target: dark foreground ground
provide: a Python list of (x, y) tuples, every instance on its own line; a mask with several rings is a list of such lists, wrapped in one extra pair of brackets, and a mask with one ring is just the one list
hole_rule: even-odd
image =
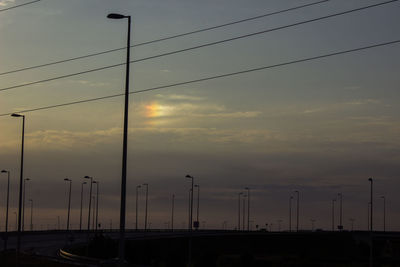
[[(192, 239), (188, 235), (182, 236), (154, 237), (148, 238), (144, 237), (134, 240), (127, 240), (126, 249), (126, 257), (131, 266), (164, 266), (179, 267), (188, 266), (189, 249), (191, 246), (191, 267), (238, 267), (285, 266), (369, 266), (370, 244), (370, 234), (366, 232), (315, 232), (293, 233), (275, 233), (257, 232), (245, 233), (230, 232), (224, 233), (200, 232), (193, 234)], [(400, 266), (400, 235), (396, 233), (375, 233), (373, 237), (373, 266)], [(106, 259), (117, 257), (117, 242), (99, 235), (89, 248), (89, 256)], [(87, 252), (87, 247), (83, 246), (70, 247), (70, 252), (83, 255)]]

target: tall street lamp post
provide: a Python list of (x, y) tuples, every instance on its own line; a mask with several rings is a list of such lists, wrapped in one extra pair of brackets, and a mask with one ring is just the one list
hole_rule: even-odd
[(245, 213), (246, 209), (245, 205), (246, 201), (246, 196), (248, 195), (243, 194), (242, 207), (243, 207), (242, 222), (242, 229), (245, 230)]
[(240, 220), (241, 222), (241, 214), (240, 216), (241, 210), (241, 205), (240, 198), (243, 193), (244, 192), (239, 192), (238, 195), (238, 231), (242, 230), (241, 229)]
[(18, 218), (17, 242), (17, 261), (19, 256), (21, 241), (21, 221), (22, 201), (22, 192), (23, 176), (24, 148), (24, 141), (25, 121), (25, 117), (26, 116), (14, 113), (10, 115), (13, 117), (22, 117), (23, 121), (22, 126), (22, 134), (21, 155), (21, 160), (20, 165), (21, 163), (20, 172), (20, 176), (19, 195)]
[(97, 234), (98, 224), (98, 211), (99, 195), (99, 181), (93, 181), (94, 184), (96, 184), (96, 213), (95, 217), (96, 215), (95, 221), (96, 225), (95, 226), (95, 231)]
[(9, 205), (9, 196), (10, 178), (10, 171), (4, 170), (2, 170), (1, 173), (7, 173), (8, 178), (7, 187), (7, 195), (6, 210), (6, 214), (5, 219), (6, 217), (5, 226), (5, 233), (4, 246), (4, 250), (7, 250), (8, 232), (8, 223)]
[(31, 202), (31, 207), (30, 222), (30, 231), (33, 231), (33, 200), (31, 199), (28, 200)]
[(69, 231), (70, 219), (70, 211), (71, 199), (71, 195), (72, 181), (71, 179), (65, 178), (64, 181), (69, 182), (68, 204), (67, 219), (67, 231)]
[(126, 65), (125, 93), (124, 118), (123, 144), (122, 170), (121, 181), (121, 193), (120, 216), (120, 229), (119, 252), (119, 260), (121, 266), (124, 263), (125, 257), (125, 230), (126, 208), (126, 184), (127, 162), (127, 152), (128, 130), (128, 122), (129, 88), (129, 82), (130, 60), (130, 43), (131, 21), (131, 16), (127, 16), (119, 14), (112, 13), (107, 15), (107, 18), (114, 19), (122, 19), (127, 18), (128, 20), (127, 46)]
[(370, 183), (370, 230), (372, 233), (373, 229), (373, 180), (374, 179), (370, 178), (368, 180)]
[(248, 213), (247, 216), (247, 231), (251, 230), (250, 229), (250, 189), (249, 187), (245, 187), (245, 190), (247, 190), (247, 197), (248, 199), (247, 204), (248, 202), (247, 213)]
[(87, 226), (88, 233), (88, 237), (89, 239), (90, 226), (90, 222), (91, 208), (92, 192), (93, 177), (88, 176), (84, 176), (85, 179), (90, 179), (90, 183), (89, 198), (88, 215), (88, 228)]
[(175, 196), (173, 193), (172, 198), (172, 204), (171, 219), (171, 229), (173, 232), (174, 228), (174, 208)]
[(195, 188), (196, 186), (198, 190), (197, 191), (197, 218), (196, 220), (197, 222), (195, 226), (196, 226), (196, 229), (198, 229), (200, 225), (199, 216), (199, 206), (200, 196), (199, 198), (200, 194), (200, 185), (196, 184), (198, 185), (194, 185)]
[(142, 185), (146, 187), (145, 196), (145, 223), (144, 227), (145, 231), (147, 230), (147, 226), (148, 212), (148, 183), (145, 183)]
[(343, 230), (342, 217), (342, 193), (338, 193), (339, 201), (340, 199), (339, 205), (340, 209), (339, 207), (339, 224), (338, 228), (341, 232)]
[(136, 188), (136, 219), (135, 228), (137, 232), (138, 229), (138, 189), (141, 188), (141, 185), (137, 185)]
[(25, 226), (25, 204), (26, 200), (25, 202), (26, 196), (26, 182), (31, 180), (30, 178), (26, 178), (24, 179), (23, 190), (23, 201), (22, 218), (22, 231), (26, 230), (25, 229), (24, 224)]
[(293, 231), (292, 230), (292, 223), (291, 225), (292, 220), (291, 215), (292, 217), (292, 204), (293, 196), (290, 196), (289, 199), (289, 232)]
[(296, 223), (296, 230), (298, 233), (299, 229), (299, 191), (297, 190), (293, 192), (297, 194), (297, 212), (296, 216), (297, 214)]
[(383, 200), (383, 230), (385, 233), (386, 229), (386, 200), (385, 196), (381, 196), (381, 197)]
[(82, 212), (83, 196), (83, 185), (88, 183), (86, 182), (82, 182), (81, 185), (81, 194), (80, 209), (80, 220), (79, 229), (81, 232), (82, 228)]
[(189, 230), (192, 231), (193, 223), (193, 193), (194, 181), (194, 177), (189, 175), (186, 175), (186, 179), (187, 178), (191, 179), (191, 189), (190, 206), (190, 225)]

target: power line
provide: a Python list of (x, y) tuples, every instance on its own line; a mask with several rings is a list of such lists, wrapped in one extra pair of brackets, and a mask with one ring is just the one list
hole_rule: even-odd
[(13, 6), (8, 8), (0, 9), (0, 12), (6, 11), (8, 10), (17, 8), (23, 6), (35, 3), (40, 1), (41, 0), (36, 0), (34, 1), (33, 1), (26, 3), (18, 5)]
[[(184, 49), (182, 49), (166, 53), (148, 57), (131, 61), (129, 63), (134, 63), (166, 56), (180, 53), (188, 51), (215, 45), (236, 40), (250, 37), (271, 32), (285, 29), (305, 24), (322, 20), (343, 15), (379, 6), (395, 2), (400, 0), (392, 0), (388, 1), (363, 7), (320, 17), (291, 24), (270, 29), (248, 34), (235, 37), (218, 41), (208, 43)], [(102, 67), (79, 72), (60, 76), (17, 85), (6, 87), (4, 88), (0, 88), (0, 92), (23, 87), (52, 81), (56, 80), (75, 76), (89, 73), (103, 70), (120, 66), (125, 65), (125, 63), (121, 63)]]
[[(146, 92), (184, 85), (206, 81), (238, 75), (257, 71), (275, 68), (294, 64), (311, 61), (324, 58), (351, 53), (364, 50), (396, 44), (400, 43), (400, 39), (397, 40), (381, 43), (371, 45), (352, 49), (335, 52), (306, 58), (289, 61), (272, 65), (249, 69), (230, 73), (213, 76), (192, 80), (166, 85), (149, 88), (135, 91), (131, 91), (130, 94), (133, 94)], [(96, 101), (111, 98), (119, 97), (124, 95), (123, 93), (121, 94), (117, 94), (88, 99), (65, 103), (55, 105), (47, 106), (19, 111), (19, 113), (24, 113), (55, 108), (72, 105)], [(0, 117), (5, 116), (11, 115), (13, 112), (8, 113), (0, 114)]]
[[(302, 5), (290, 8), (277, 11), (256, 16), (227, 23), (215, 26), (205, 28), (188, 32), (170, 36), (154, 40), (144, 42), (133, 45), (130, 47), (136, 47), (154, 43), (172, 39), (185, 36), (207, 31), (216, 29), (241, 23), (266, 17), (283, 13), (300, 9), (307, 7), (324, 3), (331, 0), (324, 0), (316, 2)], [(100, 55), (122, 50), (126, 49), (126, 47), (122, 47), (124, 48), (119, 48), (107, 50), (99, 52), (71, 58), (38, 65), (23, 68), (4, 72), (0, 74), (0, 75), (4, 75), (23, 71), (33, 69), (44, 67), (48, 66), (67, 62), (81, 59)]]

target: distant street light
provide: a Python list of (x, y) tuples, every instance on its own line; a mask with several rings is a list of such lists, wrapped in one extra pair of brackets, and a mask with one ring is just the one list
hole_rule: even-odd
[(335, 231), (335, 203), (336, 199), (333, 199), (332, 202), (332, 231)]
[(240, 224), (241, 218), (241, 203), (240, 198), (243, 193), (244, 192), (239, 192), (238, 195), (238, 231), (242, 230), (241, 229), (241, 222)]
[(125, 90), (124, 120), (123, 141), (123, 151), (122, 164), (121, 187), (121, 193), (120, 216), (120, 224), (119, 255), (119, 261), (120, 265), (124, 264), (125, 258), (125, 231), (126, 209), (126, 184), (127, 162), (127, 151), (128, 131), (129, 91), (129, 82), (130, 60), (130, 44), (131, 22), (131, 16), (127, 16), (120, 14), (111, 13), (107, 15), (107, 18), (114, 19), (122, 19), (127, 18), (128, 20), (127, 46), (126, 65)]
[(173, 232), (174, 228), (174, 208), (175, 196), (173, 193), (172, 198), (172, 204), (171, 219), (171, 229)]
[(385, 233), (386, 229), (386, 200), (385, 196), (381, 196), (381, 197), (383, 200), (383, 230)]
[(67, 231), (69, 231), (70, 219), (70, 212), (71, 198), (71, 194), (72, 180), (67, 178), (66, 178), (63, 180), (69, 182), (69, 191), (68, 195), (69, 195), (68, 200), (68, 204), (67, 221)]
[(370, 183), (370, 230), (372, 233), (373, 229), (373, 180), (374, 179), (370, 178), (368, 180)]
[(26, 116), (14, 113), (10, 115), (13, 117), (22, 117), (23, 121), (22, 126), (22, 140), (21, 149), (20, 174), (19, 195), (18, 217), (18, 221), (17, 240), (17, 261), (20, 252), (21, 242), (21, 222), (22, 202), (22, 195), (23, 173), (23, 169), (24, 163), (23, 165), (24, 159), (24, 142), (25, 122), (25, 117)]
[(242, 223), (242, 229), (245, 230), (245, 216), (246, 206), (245, 208), (246, 199), (244, 199), (248, 196), (244, 194), (243, 193), (243, 197), (242, 204), (243, 208)]
[(82, 228), (82, 212), (83, 196), (83, 185), (88, 183), (86, 182), (82, 182), (81, 185), (81, 194), (80, 209), (80, 220), (79, 229), (81, 232)]
[(137, 232), (138, 229), (138, 189), (141, 188), (141, 185), (137, 185), (136, 188), (136, 221), (135, 228)]
[(25, 212), (25, 204), (26, 200), (25, 202), (26, 194), (26, 182), (31, 180), (30, 178), (26, 178), (24, 179), (23, 192), (23, 204), (22, 221), (22, 231), (26, 230), (25, 229), (24, 227), (25, 223), (25, 216), (24, 218)]
[(31, 202), (31, 212), (30, 216), (31, 214), (30, 219), (30, 231), (33, 231), (33, 200), (31, 199), (28, 200)]
[(95, 221), (96, 223), (95, 227), (95, 231), (97, 234), (98, 224), (98, 211), (99, 195), (99, 181), (93, 181), (94, 184), (96, 184), (96, 190), (97, 188), (96, 195), (96, 217)]
[(194, 177), (189, 175), (187, 175), (184, 177), (191, 179), (191, 191), (190, 208), (190, 226), (189, 230), (192, 231), (193, 225), (193, 193), (194, 181)]
[(247, 212), (248, 213), (247, 216), (247, 231), (250, 231), (250, 189), (249, 187), (245, 187), (245, 190), (247, 190), (247, 194), (248, 202), (247, 200), (248, 205)]
[(197, 222), (196, 227), (197, 225), (196, 229), (198, 229), (200, 225), (199, 216), (199, 206), (200, 196), (199, 198), (200, 194), (200, 185), (196, 184), (198, 185), (194, 185), (195, 188), (196, 186), (198, 190), (197, 191), (197, 220), (196, 220)]
[(85, 179), (90, 179), (90, 184), (89, 199), (88, 216), (88, 228), (87, 226), (88, 232), (88, 237), (89, 239), (90, 226), (90, 222), (91, 208), (92, 192), (93, 177), (88, 176), (84, 176)]
[(292, 230), (291, 225), (292, 227), (291, 221), (292, 223), (291, 215), (292, 217), (292, 204), (293, 196), (290, 196), (289, 199), (289, 232), (293, 231)]
[(144, 227), (145, 231), (147, 230), (147, 226), (148, 212), (148, 183), (144, 183), (143, 186), (146, 186), (145, 197), (145, 223)]
[(339, 224), (338, 228), (341, 232), (343, 230), (342, 217), (342, 193), (338, 193), (339, 201), (340, 199), (339, 206), (340, 204), (339, 215)]
[(293, 192), (297, 194), (297, 213), (296, 226), (296, 230), (298, 233), (299, 229), (299, 191), (297, 190)]
[(7, 187), (7, 195), (6, 212), (5, 230), (4, 246), (4, 250), (7, 250), (8, 234), (8, 223), (9, 205), (9, 196), (10, 178), (10, 171), (4, 170), (2, 170), (1, 173), (7, 173), (8, 178)]

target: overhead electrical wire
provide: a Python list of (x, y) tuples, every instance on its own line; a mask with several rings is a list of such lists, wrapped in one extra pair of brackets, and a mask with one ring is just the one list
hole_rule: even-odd
[[(260, 15), (227, 23), (201, 29), (179, 34), (157, 39), (136, 44), (135, 44), (130, 47), (136, 47), (164, 41), (194, 34), (207, 31), (229, 26), (233, 25), (270, 16), (275, 15), (308, 7), (320, 4), (331, 1), (332, 0), (324, 0), (293, 7)], [(58, 64), (72, 61), (91, 57), (109, 53), (126, 49), (126, 46), (121, 48), (112, 49), (99, 52), (71, 58), (42, 64), (18, 69), (4, 72), (0, 73), (0, 75), (4, 75), (19, 72)]]
[[(368, 9), (399, 1), (400, 0), (392, 0), (388, 1), (353, 9), (320, 17), (299, 22), (287, 25), (265, 30), (257, 32), (239, 36), (218, 41), (208, 43), (184, 49), (182, 49), (166, 53), (148, 57), (131, 61), (129, 63), (134, 63), (166, 56), (184, 52), (201, 48), (215, 45), (236, 40), (250, 37), (271, 32), (285, 29), (305, 24), (322, 20), (343, 15), (359, 11)], [(125, 63), (116, 64), (93, 69), (55, 77), (22, 84), (7, 87), (3, 88), (0, 88), (0, 92), (9, 90), (28, 86), (52, 81), (56, 80), (75, 76), (89, 73), (103, 70), (120, 66), (127, 64)]]
[[(306, 62), (329, 57), (352, 53), (359, 51), (396, 44), (400, 43), (400, 39), (392, 41), (365, 46), (352, 49), (339, 51), (321, 55), (294, 60), (276, 64), (249, 69), (239, 71), (235, 72), (201, 78), (177, 83), (155, 87), (139, 90), (128, 92), (131, 94), (141, 93), (169, 88), (179, 86), (195, 83), (217, 79), (222, 78), (229, 77), (252, 72), (269, 69), (276, 68), (299, 63)], [(71, 102), (41, 107), (29, 109), (18, 111), (18, 113), (26, 113), (35, 111), (51, 109), (56, 108), (78, 104), (96, 101), (123, 96), (124, 92), (120, 94), (117, 94), (87, 99)], [(0, 114), (0, 117), (8, 116), (15, 112)]]
[(22, 4), (9, 7), (8, 8), (0, 9), (0, 13), (1, 12), (13, 9), (27, 5), (35, 3), (40, 1), (42, 0), (34, 0), (36, 1), (32, 1), (27, 3)]

